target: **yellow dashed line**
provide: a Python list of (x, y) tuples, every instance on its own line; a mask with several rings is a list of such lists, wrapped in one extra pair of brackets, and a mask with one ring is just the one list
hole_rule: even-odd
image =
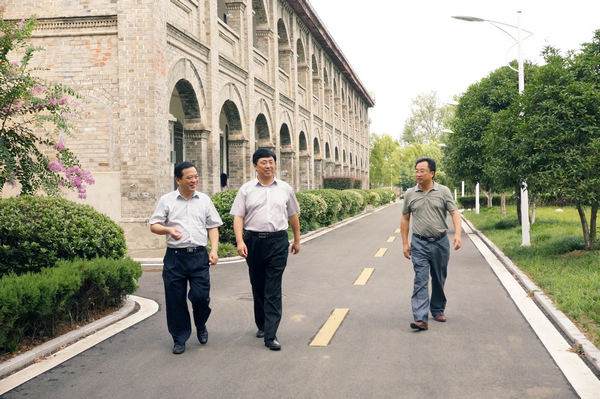
[(364, 268), (363, 270), (354, 283), (354, 285), (365, 285), (373, 273), (374, 272), (374, 268)]
[(380, 248), (374, 256), (377, 257), (383, 257), (387, 250), (387, 248)]
[(310, 346), (315, 347), (323, 347), (327, 346), (333, 337), (339, 327), (345, 318), (349, 311), (349, 308), (335, 308), (326, 322), (321, 328), (310, 344)]
[(388, 243), (394, 242), (394, 241), (396, 237), (394, 236), (390, 236), (387, 240)]
[(398, 227), (395, 231), (395, 234), (400, 234), (400, 230)]

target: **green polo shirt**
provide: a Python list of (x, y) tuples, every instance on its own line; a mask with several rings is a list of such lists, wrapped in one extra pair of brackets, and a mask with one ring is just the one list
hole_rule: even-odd
[(457, 208), (450, 190), (445, 186), (434, 182), (433, 187), (429, 192), (424, 192), (418, 185), (407, 190), (404, 195), (403, 210), (403, 214), (411, 214), (412, 224), (412, 232), (416, 234), (428, 237), (436, 237), (446, 233), (448, 229), (447, 218), (447, 212), (454, 212)]

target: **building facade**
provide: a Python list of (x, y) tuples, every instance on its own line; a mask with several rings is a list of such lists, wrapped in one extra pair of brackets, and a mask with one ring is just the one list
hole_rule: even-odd
[(37, 16), (39, 23), (33, 37), (33, 44), (45, 48), (33, 60), (48, 69), (41, 72), (48, 80), (64, 82), (81, 94), (81, 107), (73, 137), (67, 139), (67, 145), (74, 150), (85, 168), (92, 170), (97, 183), (90, 188), (87, 202), (120, 223), (125, 230), (130, 249), (153, 248), (163, 245), (161, 240), (148, 232), (146, 222), (160, 196), (173, 188), (173, 163), (186, 159), (197, 164), (200, 176), (200, 190), (209, 193), (220, 191), (220, 173), (227, 173), (229, 187), (236, 188), (255, 175), (250, 156), (257, 147), (271, 147), (278, 156), (279, 176), (298, 189), (321, 187), (323, 176), (351, 176), (361, 179), (364, 187), (368, 187), (369, 155), (369, 128), (368, 109), (375, 104), (307, 0), (48, 0), (7, 0), (3, 18), (18, 19)]

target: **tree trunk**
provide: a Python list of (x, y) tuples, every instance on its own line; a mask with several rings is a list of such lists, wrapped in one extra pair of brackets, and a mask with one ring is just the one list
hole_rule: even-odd
[(599, 206), (598, 204), (591, 206), (590, 228), (590, 241), (592, 246), (594, 246), (596, 242), (597, 234), (597, 217)]
[(501, 213), (503, 217), (506, 217), (507, 213), (506, 204), (506, 193), (502, 193), (501, 196)]
[(493, 206), (492, 199), (493, 201), (493, 192), (491, 191), (484, 191), (485, 195), (487, 199), (487, 207), (490, 208)]
[(577, 204), (577, 208), (581, 223), (582, 227), (584, 241), (586, 250), (591, 250), (590, 231), (587, 221), (585, 213), (585, 211), (582, 206), (583, 205)]
[(517, 185), (516, 190), (516, 205), (517, 217), (519, 225), (523, 224), (522, 223), (521, 216), (521, 196), (520, 187), (521, 186)]

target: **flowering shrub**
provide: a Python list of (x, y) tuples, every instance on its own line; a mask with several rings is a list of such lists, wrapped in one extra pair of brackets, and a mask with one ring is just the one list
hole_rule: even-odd
[(17, 23), (0, 19), (0, 190), (6, 184), (20, 183), (22, 194), (32, 194), (41, 189), (49, 194), (57, 194), (60, 188), (64, 187), (76, 190), (81, 198), (85, 198), (87, 185), (93, 184), (94, 180), (89, 171), (83, 170), (75, 155), (66, 147), (62, 135), (68, 134), (70, 127), (67, 117), (74, 112), (74, 101), (77, 97), (74, 91), (63, 85), (47, 83), (31, 73), (36, 70), (29, 65), (34, 53), (40, 49), (25, 45), (35, 26), (35, 20), (21, 21)]

